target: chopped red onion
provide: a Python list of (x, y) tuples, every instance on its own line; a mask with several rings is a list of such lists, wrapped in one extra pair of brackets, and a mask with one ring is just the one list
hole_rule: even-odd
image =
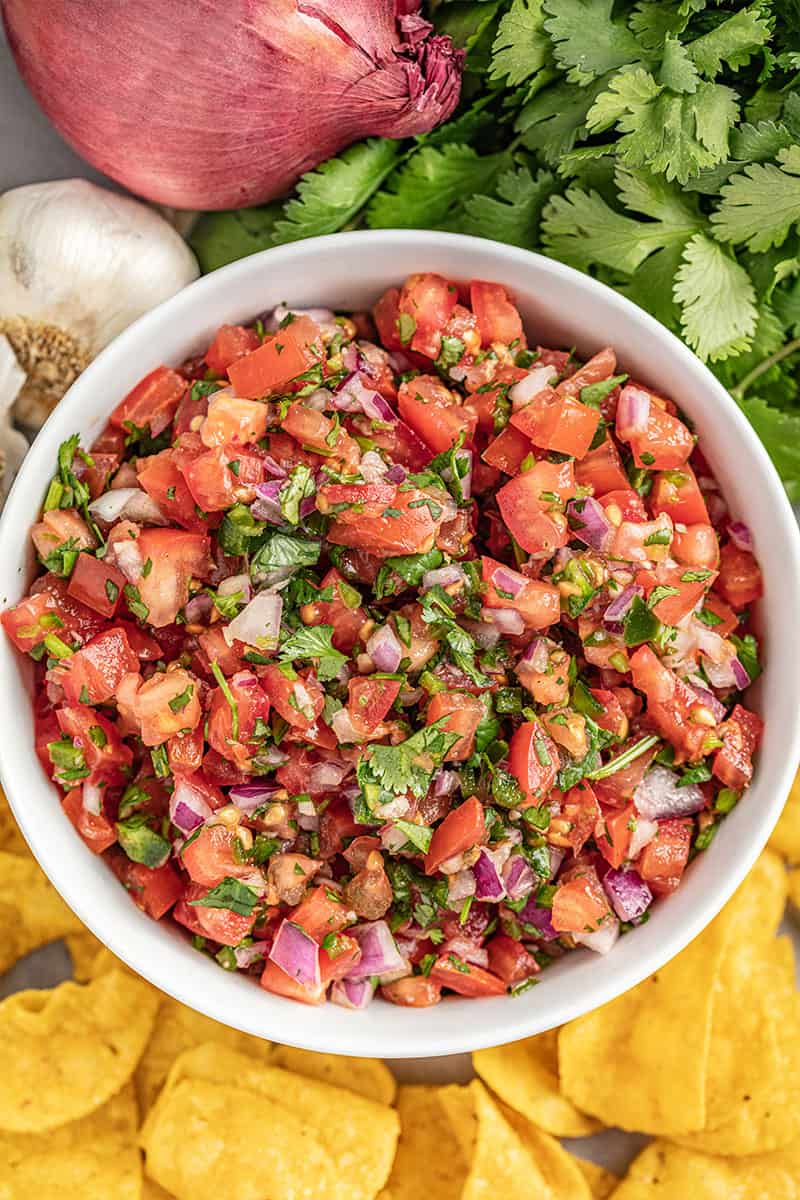
[(402, 968), (406, 962), (400, 955), (388, 924), (382, 920), (354, 926), (348, 929), (348, 934), (358, 942), (361, 950), (361, 957), (358, 963), (354, 964), (348, 972), (346, 978), (361, 978), (373, 976), (379, 977)]
[(158, 525), (168, 525), (169, 521), (157, 504), (146, 492), (137, 487), (113, 489), (104, 493), (89, 504), (89, 512), (93, 518), (106, 524), (112, 524), (122, 519)]
[(514, 413), (529, 404), (535, 396), (548, 387), (557, 376), (558, 372), (551, 366), (538, 366), (534, 365), (527, 375), (512, 386), (509, 390), (509, 397), (512, 403)]
[(283, 514), (280, 506), (279, 495), (284, 482), (282, 479), (275, 479), (258, 484), (256, 488), (256, 499), (251, 506), (251, 512), (256, 519), (275, 524), (283, 524)]
[(287, 477), (288, 471), (277, 462), (273, 456), (268, 454), (263, 456), (262, 460), (262, 464), (266, 471), (277, 478), (283, 479)]
[(529, 644), (520, 660), (520, 664), (529, 667), (538, 674), (546, 671), (549, 659), (549, 650), (555, 645), (549, 639), (542, 637), (537, 637)]
[(366, 650), (378, 670), (390, 674), (396, 672), (403, 657), (403, 647), (392, 626), (387, 623), (377, 628), (366, 642)]
[(554, 846), (549, 846), (550, 872), (550, 880), (555, 878), (566, 856), (566, 849)]
[(280, 304), (273, 310), (266, 320), (265, 325), (267, 332), (275, 332), (288, 315), (295, 317), (307, 316), (317, 324), (335, 322), (335, 313), (330, 309), (321, 307), (311, 308), (299, 308), (289, 307), (284, 304)]
[(213, 602), (211, 598), (207, 593), (203, 592), (198, 594), (190, 599), (185, 606), (184, 613), (187, 624), (203, 623), (210, 617), (213, 607)]
[(238, 785), (231, 787), (228, 793), (228, 799), (245, 813), (250, 813), (263, 804), (268, 803), (270, 799), (277, 791), (281, 790), (277, 784), (271, 785), (258, 783)]
[(211, 818), (213, 814), (212, 810), (203, 796), (184, 776), (176, 776), (176, 783), (170, 800), (169, 809), (170, 821), (185, 835), (189, 835), (200, 825)]
[(576, 942), (598, 954), (605, 955), (609, 953), (616, 943), (620, 934), (619, 922), (613, 919), (604, 921), (598, 930), (590, 933), (574, 933), (573, 937)]
[(602, 881), (605, 892), (616, 914), (621, 921), (630, 922), (638, 920), (649, 907), (653, 900), (653, 895), (648, 885), (634, 869), (610, 869), (604, 876)]
[(322, 412), (333, 406), (333, 395), (328, 389), (320, 387), (311, 393), (303, 398), (303, 406), (315, 411)]
[(287, 762), (289, 757), (285, 751), (281, 750), (278, 746), (271, 745), (259, 753), (260, 760), (271, 766), (279, 766), (283, 765)]
[(728, 512), (727, 504), (725, 500), (718, 491), (713, 491), (705, 495), (706, 504), (712, 526), (718, 529)]
[(650, 413), (651, 401), (649, 392), (632, 384), (627, 384), (620, 393), (617, 404), (615, 427), (617, 436), (624, 441), (629, 441), (632, 436), (646, 432)]
[(380, 455), (376, 451), (368, 450), (363, 455), (359, 467), (360, 474), (366, 482), (371, 483), (381, 482), (386, 478), (388, 469), (386, 464)]
[(336, 411), (359, 412), (371, 420), (394, 425), (398, 419), (396, 414), (387, 401), (381, 394), (372, 388), (366, 386), (357, 371), (347, 376), (336, 390), (331, 399), (331, 407)]
[(238, 574), (226, 578), (221, 581), (217, 588), (218, 594), (222, 596), (231, 596), (241, 592), (243, 603), (248, 603), (251, 598), (251, 583), (249, 574)]
[(491, 580), (492, 584), (497, 591), (501, 593), (505, 592), (514, 600), (518, 599), (528, 586), (530, 581), (527, 577), (504, 566), (499, 566), (494, 571)]
[(607, 551), (614, 536), (614, 528), (602, 505), (591, 496), (581, 500), (571, 500), (567, 506), (567, 513), (570, 520), (570, 528), (572, 535), (593, 549), (603, 552)]
[(522, 854), (513, 854), (507, 861), (503, 869), (503, 877), (508, 898), (513, 901), (519, 900), (530, 894), (536, 885), (536, 877), (531, 867)]
[(82, 790), (82, 806), (85, 811), (92, 815), (99, 816), (103, 810), (103, 788), (96, 783), (86, 780), (83, 785)]
[(607, 607), (604, 613), (603, 619), (605, 624), (616, 624), (622, 622), (630, 609), (636, 596), (643, 597), (644, 589), (639, 585), (629, 585), (619, 592)]
[[(499, 901), (505, 897), (506, 891), (501, 873), (501, 867), (498, 863), (493, 852), (485, 847), (481, 847), (478, 858), (472, 868), (475, 880), (475, 896), (478, 900)], [(448, 899), (452, 898), (449, 892)]]
[(689, 816), (702, 810), (705, 806), (705, 797), (699, 785), (679, 786), (679, 778), (672, 770), (657, 764), (650, 767), (635, 790), (633, 798), (637, 811), (648, 820), (661, 820)]
[[(450, 876), (448, 883), (448, 902), (452, 905), (457, 905), (469, 897), (475, 895), (477, 884), (474, 872), (470, 869), (462, 867), (463, 855), (453, 856), (453, 857), (440, 867), (442, 871)], [(455, 865), (456, 869), (452, 871), (445, 871), (445, 867), (451, 864)]]
[(330, 995), (332, 1002), (344, 1007), (354, 1010), (362, 1010), (367, 1007), (374, 997), (375, 985), (370, 979), (345, 979), (334, 982)]
[(339, 744), (357, 744), (365, 741), (364, 737), (355, 730), (347, 710), (344, 706), (334, 714), (331, 720), (331, 727), (338, 740)]
[(628, 858), (633, 861), (653, 839), (657, 835), (659, 827), (657, 822), (640, 816), (635, 819), (635, 827), (632, 832), (628, 853)]
[(360, 357), (357, 345), (353, 342), (349, 342), (341, 351), (342, 364), (348, 373), (354, 373), (360, 369)]
[(321, 984), (319, 953), (319, 945), (303, 928), (285, 918), (279, 927), (268, 957), (291, 978), (307, 989), (315, 989)]
[(553, 926), (551, 909), (537, 906), (533, 896), (519, 914), (520, 921), (524, 924), (535, 928), (537, 939), (544, 941), (550, 941), (555, 940), (560, 936)]
[(751, 681), (748, 672), (741, 662), (738, 657), (734, 657), (731, 662), (731, 667), (735, 680), (736, 685), (738, 689), (742, 690), (748, 687)]
[(481, 611), (481, 617), (486, 621), (496, 626), (504, 636), (518, 636), (524, 632), (525, 624), (522, 615), (516, 609), (488, 608), (484, 607)]
[(229, 647), (237, 640), (261, 650), (276, 649), (279, 639), (283, 600), (278, 593), (269, 590), (259, 592), (233, 620), (223, 627), (223, 635)]
[(754, 549), (752, 533), (749, 527), (744, 523), (740, 521), (735, 521), (728, 525), (727, 531), (731, 541), (735, 544), (738, 549), (752, 553)]
[[(721, 690), (728, 690), (735, 687), (745, 687), (749, 685), (749, 678), (736, 657), (732, 646), (725, 644), (727, 653), (723, 661), (719, 662), (702, 654), (702, 663), (705, 674), (712, 686)], [(739, 672), (735, 668), (734, 664), (738, 664)], [(744, 683), (739, 682), (744, 675)]]
[(452, 794), (458, 790), (460, 786), (460, 779), (457, 771), (440, 768), (433, 780), (433, 796), (438, 797), (447, 796)]
[(710, 709), (715, 718), (716, 722), (719, 723), (726, 717), (726, 709), (724, 704), (709, 690), (699, 685), (691, 684), (692, 690), (701, 702)]
[(422, 591), (427, 591), (436, 586), (447, 587), (465, 580), (465, 573), (463, 568), (458, 562), (424, 572), (422, 579)]
[(481, 967), (485, 969), (489, 964), (488, 950), (478, 945), (466, 936), (456, 935), (443, 943), (440, 953), (447, 955), (451, 954), (461, 960)]
[(383, 985), (388, 984), (402, 978), (409, 976), (413, 973), (413, 969), (409, 961), (404, 961), (401, 966), (382, 974), (378, 977), (378, 984)]
[(308, 775), (308, 791), (316, 794), (337, 789), (352, 768), (349, 764), (324, 761), (314, 764), (310, 769)]
[(498, 627), (488, 622), (474, 621), (464, 618), (459, 622), (473, 637), (479, 647), (483, 649), (489, 649), (496, 645), (503, 635)]
[(408, 842), (407, 835), (398, 828), (392, 824), (388, 824), (380, 830), (380, 838), (382, 846), (388, 853), (395, 854), (399, 853)]
[(265, 959), (269, 950), (269, 942), (262, 940), (254, 942), (248, 946), (241, 946), (234, 948), (234, 956), (237, 968), (242, 969), (246, 969), (255, 963)]
[(395, 464), (386, 471), (385, 477), (386, 481), (398, 485), (404, 483), (407, 477), (407, 472), (405, 468), (399, 464)]

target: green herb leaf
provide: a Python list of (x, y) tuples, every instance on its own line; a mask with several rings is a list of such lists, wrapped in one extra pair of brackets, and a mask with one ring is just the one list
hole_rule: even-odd
[(220, 883), (208, 891), (206, 895), (196, 900), (189, 901), (189, 905), (196, 906), (226, 909), (242, 916), (251, 916), (258, 902), (259, 898), (257, 892), (249, 886), (232, 877), (225, 877)]
[(280, 647), (280, 659), (284, 662), (292, 662), (298, 659), (317, 659), (316, 669), (319, 680), (324, 681), (335, 678), (347, 661), (347, 657), (332, 646), (333, 626), (328, 624), (308, 627), (301, 627), (284, 640)]

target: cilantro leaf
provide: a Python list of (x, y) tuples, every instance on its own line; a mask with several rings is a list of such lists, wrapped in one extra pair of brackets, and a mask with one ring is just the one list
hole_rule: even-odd
[(357, 769), (357, 778), (363, 789), (373, 783), (395, 795), (402, 795), (409, 791), (418, 799), (422, 799), (426, 794), (434, 772), (441, 763), (446, 753), (458, 740), (459, 735), (440, 729), (441, 721), (418, 731), (396, 746), (375, 745), (368, 757), (364, 756)]
[(567, 78), (573, 83), (582, 84), (632, 62), (636, 62), (646, 57), (647, 53), (621, 19), (611, 17), (615, 0), (545, 0), (545, 9), (549, 15), (544, 24), (554, 43), (554, 54), (560, 66), (568, 71)]
[(321, 550), (321, 542), (312, 540), (297, 538), (276, 531), (270, 535), (253, 557), (251, 564), (251, 574), (255, 576), (288, 566), (312, 566), (318, 561)]
[(336, 677), (347, 660), (346, 656), (332, 646), (332, 637), (334, 630), (332, 625), (320, 625), (300, 628), (293, 633), (280, 645), (280, 661), (287, 662), (309, 658), (318, 660), (317, 673), (319, 680), (326, 681)]
[(556, 189), (554, 176), (549, 171), (539, 171), (534, 177), (528, 168), (521, 167), (501, 173), (496, 184), (496, 198), (488, 195), (474, 195), (464, 200), (464, 216), (461, 225), (464, 232), (526, 247), (537, 242), (540, 219), (544, 205)]
[(367, 211), (368, 224), (373, 228), (443, 228), (466, 195), (491, 189), (501, 170), (511, 165), (507, 153), (480, 155), (471, 147), (461, 144), (448, 144), (441, 147), (423, 146), (389, 179), (386, 189), (375, 197)]
[(544, 31), (544, 16), (541, 0), (513, 0), (511, 6), (501, 19), (492, 49), (491, 78), (496, 81), (505, 79), (505, 86), (515, 86), (524, 82), (541, 70), (551, 60), (551, 43)]
[(764, 444), (783, 480), (790, 500), (794, 502), (800, 501), (800, 411), (784, 411), (770, 406), (760, 397), (749, 397), (740, 401), (740, 405)]
[(721, 240), (747, 244), (751, 251), (762, 252), (783, 244), (793, 226), (800, 222), (800, 143), (779, 151), (780, 167), (772, 163), (753, 164), (731, 177), (721, 190), (722, 200), (718, 210), (711, 214), (715, 235)]
[(702, 359), (719, 359), (746, 349), (755, 331), (758, 316), (754, 286), (745, 269), (725, 253), (721, 247), (702, 234), (697, 233), (686, 246), (682, 262), (675, 279), (674, 298), (682, 306), (681, 321), (684, 337)]
[(759, 52), (769, 39), (770, 25), (761, 3), (756, 3), (750, 8), (741, 9), (689, 44), (688, 51), (694, 63), (702, 74), (711, 79), (715, 78), (721, 71), (723, 62), (734, 69), (747, 65), (753, 55)]
[(251, 887), (232, 877), (225, 877), (219, 884), (212, 888), (203, 897), (187, 902), (193, 906), (197, 906), (226, 909), (243, 916), (250, 916), (257, 904), (259, 899), (257, 892)]
[(271, 245), (275, 224), (282, 210), (282, 203), (277, 202), (261, 207), (201, 214), (187, 239), (198, 260), (203, 273), (207, 273), (227, 264), (267, 248)]
[(522, 143), (528, 150), (541, 152), (543, 158), (549, 165), (558, 166), (563, 155), (571, 151), (577, 139), (585, 135), (587, 116), (597, 96), (606, 85), (606, 77), (601, 77), (586, 86), (577, 88), (566, 82), (556, 82), (534, 95), (520, 110), (515, 125)]
[(315, 491), (315, 485), (312, 471), (306, 464), (300, 463), (294, 467), (279, 492), (279, 501), (282, 516), (287, 523), (297, 525), (300, 521), (300, 507), (302, 500), (313, 495)]

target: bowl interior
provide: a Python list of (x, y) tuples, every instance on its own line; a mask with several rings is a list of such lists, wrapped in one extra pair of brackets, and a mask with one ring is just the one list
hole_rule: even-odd
[(513, 292), (524, 316), (530, 342), (573, 347), (585, 357), (608, 343), (616, 348), (620, 368), (676, 400), (694, 421), (702, 446), (735, 515), (750, 524), (768, 588), (759, 608), (767, 670), (750, 696), (767, 723), (756, 779), (745, 801), (729, 816), (709, 850), (692, 864), (678, 893), (657, 905), (648, 923), (620, 941), (607, 958), (583, 950), (547, 970), (539, 985), (519, 997), (470, 1002), (453, 998), (431, 1009), (413, 1011), (378, 1002), (357, 1014), (330, 1004), (317, 1011), (264, 993), (254, 981), (226, 973), (195, 951), (174, 928), (141, 915), (103, 863), (87, 851), (60, 810), (56, 793), (34, 756), (28, 673), (5, 637), (0, 638), (0, 687), (5, 698), (0, 773), (16, 817), (41, 865), (76, 913), (118, 956), (160, 988), (198, 1010), (249, 1033), (321, 1051), (392, 1057), (438, 1056), (501, 1043), (546, 1030), (610, 1000), (664, 964), (713, 918), (755, 860), (781, 810), (800, 752), (800, 736), (786, 715), (793, 712), (795, 680), (800, 676), (800, 642), (790, 634), (800, 608), (800, 558), (797, 527), (774, 468), (741, 412), (695, 356), (653, 319), (619, 295), (575, 271), (534, 254), (482, 240), (425, 232), (390, 231), (341, 234), (266, 251), (200, 280), (125, 331), (80, 377), (39, 435), (14, 486), (0, 526), (0, 606), (5, 607), (23, 595), (32, 567), (27, 532), (36, 516), (61, 441), (78, 431), (87, 445), (103, 426), (112, 407), (146, 372), (162, 362), (175, 364), (206, 346), (219, 324), (246, 320), (284, 300), (299, 306), (322, 305), (345, 310), (369, 306), (383, 290), (414, 271), (433, 270), (456, 279), (482, 278), (500, 281)]

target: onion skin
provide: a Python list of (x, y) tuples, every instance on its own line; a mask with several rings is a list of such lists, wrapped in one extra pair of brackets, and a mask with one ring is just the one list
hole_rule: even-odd
[(416, 14), (395, 18), (395, 0), (185, 0), (143, 0), (121, 4), (92, 0), (0, 0), (10, 46), (27, 86), (63, 137), (92, 165), (136, 193), (171, 207), (210, 210), (255, 205), (289, 190), (300, 175), (353, 142), (369, 135), (403, 138), (428, 131), (451, 114), (458, 102), (463, 55), (446, 36), (430, 36), (430, 29)]

